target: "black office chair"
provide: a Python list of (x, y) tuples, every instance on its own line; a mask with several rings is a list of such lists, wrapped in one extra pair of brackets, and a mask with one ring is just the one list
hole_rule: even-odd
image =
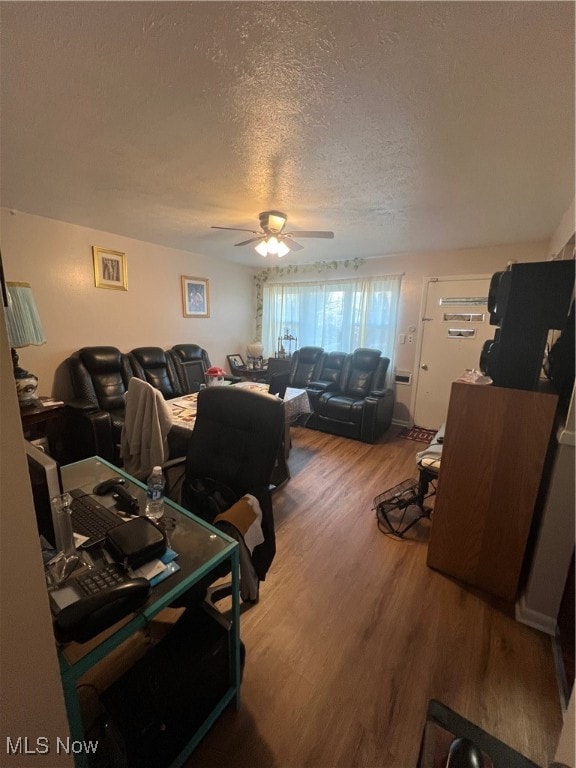
[(269, 384), (269, 393), (276, 394), (283, 398), (288, 382), (291, 362), (289, 358), (277, 358), (273, 357), (268, 359), (265, 371), (261, 377), (256, 378), (257, 382)]
[[(246, 494), (252, 494), (258, 501), (262, 512), (261, 525), (263, 542), (254, 547), (250, 555), (251, 566), (258, 581), (264, 581), (276, 552), (273, 511), (270, 482), (284, 433), (284, 412), (281, 400), (264, 393), (232, 387), (211, 387), (199, 392), (195, 425), (189, 439), (184, 478), (179, 499), (180, 504), (238, 540), (242, 549), (244, 543), (234, 530), (230, 521), (214, 520), (219, 510), (204, 503), (202, 488), (216, 486), (224, 500), (221, 509), (239, 500)], [(257, 602), (257, 589), (247, 601), (242, 593), (244, 601)]]
[[(428, 704), (418, 759), (417, 768), (493, 768), (539, 768), (536, 764), (472, 722), (466, 719), (437, 700), (431, 699)], [(559, 764), (553, 763), (548, 768), (561, 768)]]

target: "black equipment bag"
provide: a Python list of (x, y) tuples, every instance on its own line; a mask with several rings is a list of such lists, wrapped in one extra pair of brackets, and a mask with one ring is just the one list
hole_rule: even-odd
[(106, 539), (106, 547), (114, 559), (118, 562), (136, 569), (153, 559), (162, 557), (166, 550), (167, 544), (165, 533), (149, 519), (143, 516), (139, 516), (119, 525), (108, 531)]

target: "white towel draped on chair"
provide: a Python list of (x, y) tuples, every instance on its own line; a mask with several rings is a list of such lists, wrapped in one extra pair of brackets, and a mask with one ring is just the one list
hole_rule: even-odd
[(140, 479), (146, 479), (154, 466), (163, 464), (168, 457), (168, 442), (167, 437), (173, 423), (171, 410), (161, 393), (147, 382), (134, 377), (130, 381), (125, 397), (126, 402), (125, 419), (121, 436), (121, 454), (126, 472)]

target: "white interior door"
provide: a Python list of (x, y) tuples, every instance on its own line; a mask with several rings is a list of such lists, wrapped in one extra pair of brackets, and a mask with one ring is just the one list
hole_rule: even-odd
[(481, 351), (484, 341), (494, 337), (495, 327), (490, 325), (487, 301), (490, 278), (432, 278), (428, 284), (424, 315), (422, 319), (420, 351), (414, 410), (414, 421), (417, 426), (436, 430), (446, 419), (451, 383), (462, 375), (466, 369), (478, 368)]

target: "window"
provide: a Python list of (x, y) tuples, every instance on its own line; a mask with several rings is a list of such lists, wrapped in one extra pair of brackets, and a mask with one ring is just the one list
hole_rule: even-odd
[(262, 340), (266, 352), (270, 355), (276, 351), (279, 336), (287, 329), (298, 338), (298, 346), (318, 346), (328, 351), (350, 352), (359, 347), (379, 348), (391, 361), (390, 370), (393, 370), (393, 355), (395, 347), (397, 310), (401, 283), (401, 274), (389, 276), (343, 279), (331, 281), (265, 284), (263, 292)]

